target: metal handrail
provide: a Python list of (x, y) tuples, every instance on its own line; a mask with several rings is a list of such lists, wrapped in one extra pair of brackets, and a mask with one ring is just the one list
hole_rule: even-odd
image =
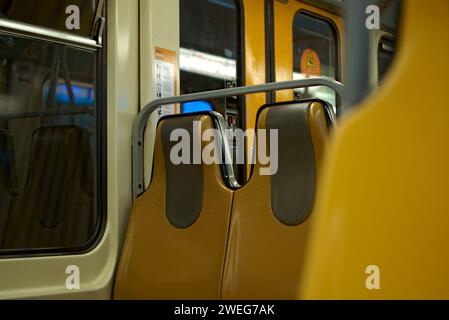
[(94, 51), (101, 47), (95, 40), (66, 32), (61, 31), (48, 28), (10, 20), (4, 18), (0, 18), (0, 32), (11, 35), (31, 38), (45, 41), (49, 41), (61, 44), (68, 45)]
[(305, 79), (279, 82), (225, 89), (195, 93), (154, 100), (148, 103), (139, 113), (134, 123), (132, 139), (132, 175), (133, 179), (132, 183), (133, 199), (136, 199), (144, 190), (144, 161), (143, 150), (144, 134), (148, 120), (153, 112), (160, 106), (164, 105), (188, 102), (199, 100), (205, 100), (215, 98), (220, 98), (266, 92), (318, 86), (325, 86), (333, 89), (342, 99), (344, 92), (344, 86), (340, 83), (336, 81), (318, 77)]

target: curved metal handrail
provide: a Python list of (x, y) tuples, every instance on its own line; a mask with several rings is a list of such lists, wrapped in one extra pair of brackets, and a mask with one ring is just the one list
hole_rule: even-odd
[(215, 98), (220, 98), (266, 92), (318, 86), (325, 86), (333, 89), (342, 99), (344, 92), (344, 86), (339, 82), (319, 77), (305, 79), (279, 82), (225, 89), (195, 93), (154, 100), (148, 103), (139, 113), (133, 127), (132, 144), (132, 155), (133, 199), (136, 199), (144, 190), (144, 170), (143, 165), (144, 161), (143, 152), (143, 146), (144, 134), (148, 120), (153, 112), (156, 111), (159, 106), (171, 104), (189, 102), (199, 100), (205, 100)]

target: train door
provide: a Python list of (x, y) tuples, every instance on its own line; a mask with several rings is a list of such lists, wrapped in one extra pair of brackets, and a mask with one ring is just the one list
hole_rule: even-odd
[[(282, 81), (319, 76), (341, 81), (341, 69), (342, 46), (344, 34), (340, 7), (328, 5), (322, 7), (312, 6), (305, 2), (293, 0), (289, 1), (273, 1), (271, 17), (268, 21), (273, 31), (273, 38), (267, 40), (273, 42), (270, 61), (271, 75), (271, 81)], [(322, 87), (315, 87), (306, 89), (278, 92), (276, 96), (277, 101), (282, 101), (301, 98), (320, 98), (331, 103), (336, 111), (338, 103), (336, 95), (332, 90)]]

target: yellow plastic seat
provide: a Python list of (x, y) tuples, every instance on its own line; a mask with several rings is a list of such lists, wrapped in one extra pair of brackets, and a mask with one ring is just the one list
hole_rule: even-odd
[[(329, 133), (328, 121), (324, 105), (318, 101), (283, 103), (263, 108), (258, 117), (257, 130), (266, 129), (278, 129), (278, 170), (273, 176), (265, 175), (259, 170), (263, 167), (258, 158), (255, 164), (251, 179), (245, 186), (235, 192), (223, 283), (223, 299), (295, 299), (297, 294), (297, 288), (310, 226), (312, 224), (315, 199), (315, 186), (320, 174), (321, 164)], [(267, 154), (274, 150), (271, 140)], [(265, 133), (269, 137), (269, 130)]]
[[(133, 206), (114, 288), (114, 299), (220, 299), (222, 275), (233, 193), (224, 183), (220, 164), (207, 164), (202, 161), (196, 165), (188, 164), (174, 165), (170, 158), (170, 153), (176, 142), (170, 141), (170, 136), (174, 129), (185, 129), (191, 137), (190, 144), (198, 143), (203, 151), (209, 143), (199, 141), (205, 130), (214, 128), (213, 119), (208, 115), (188, 115), (171, 117), (160, 121), (157, 128), (152, 182), (149, 187), (135, 202)], [(194, 121), (200, 121), (201, 130), (192, 130)]]
[(449, 150), (448, 146), (449, 128), (448, 82), (449, 62), (447, 55), (449, 48), (449, 2), (445, 0), (419, 1), (403, 1), (399, 39), (399, 49), (390, 73), (378, 91), (345, 120), (341, 122), (326, 161), (315, 220), (315, 227), (312, 233), (304, 275), (305, 283), (301, 286), (299, 298), (304, 299), (449, 299)]

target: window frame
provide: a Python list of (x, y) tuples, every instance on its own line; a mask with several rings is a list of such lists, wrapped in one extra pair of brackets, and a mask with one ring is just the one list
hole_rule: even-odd
[[(95, 196), (93, 203), (97, 216), (97, 222), (90, 238), (86, 243), (79, 247), (68, 248), (64, 247), (27, 249), (12, 249), (0, 250), (0, 260), (27, 258), (47, 257), (75, 255), (82, 255), (93, 251), (100, 243), (104, 236), (107, 223), (107, 175), (108, 171), (107, 162), (107, 54), (107, 28), (105, 23), (102, 42), (98, 44), (95, 40), (85, 37), (79, 36), (64, 32), (0, 18), (0, 33), (31, 40), (44, 42), (66, 46), (75, 49), (87, 50), (96, 54), (96, 68), (95, 87), (96, 109), (95, 116), (96, 146), (95, 150), (96, 162), (95, 174), (96, 178), (96, 185)], [(107, 20), (105, 6), (103, 6), (103, 16)]]

